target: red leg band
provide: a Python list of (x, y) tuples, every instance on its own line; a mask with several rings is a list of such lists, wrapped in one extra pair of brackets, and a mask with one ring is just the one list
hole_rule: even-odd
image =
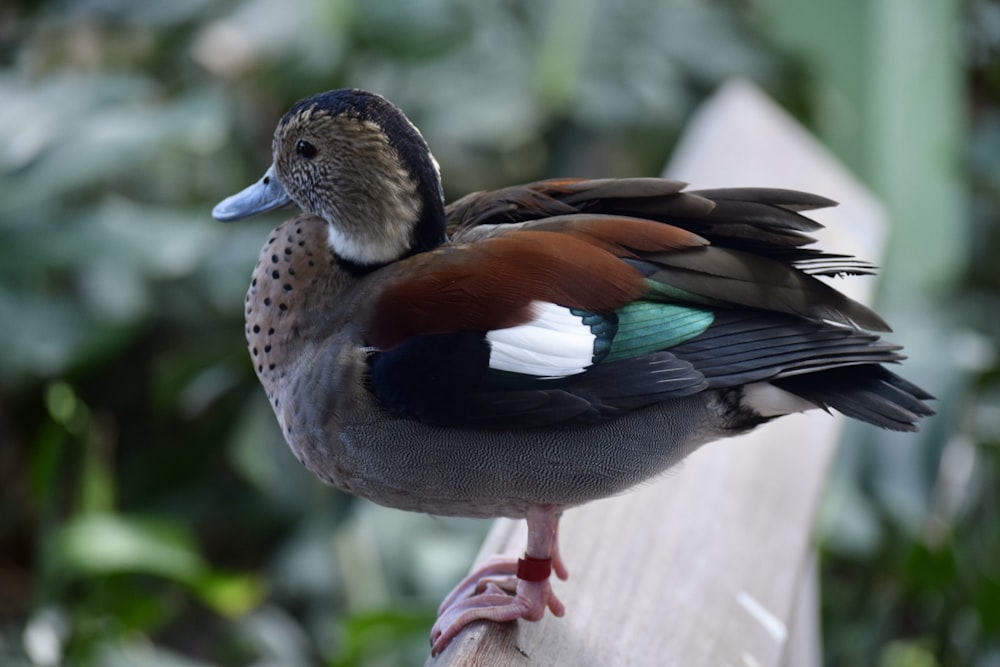
[(552, 562), (551, 558), (537, 558), (526, 555), (518, 561), (517, 574), (517, 578), (529, 582), (539, 582), (547, 580), (551, 574)]

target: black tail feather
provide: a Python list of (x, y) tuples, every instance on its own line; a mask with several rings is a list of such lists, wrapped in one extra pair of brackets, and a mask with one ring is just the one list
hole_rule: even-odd
[(832, 408), (846, 415), (890, 430), (907, 431), (917, 431), (916, 422), (922, 417), (933, 416), (934, 412), (924, 401), (933, 398), (930, 394), (880, 365), (868, 364), (833, 369), (771, 381), (774, 385), (799, 396), (824, 408)]

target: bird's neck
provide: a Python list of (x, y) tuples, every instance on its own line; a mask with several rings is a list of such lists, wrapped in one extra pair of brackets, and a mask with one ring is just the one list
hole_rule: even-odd
[(447, 240), (446, 233), (446, 219), (443, 201), (438, 189), (423, 196), (423, 205), (420, 217), (414, 227), (412, 233), (409, 253), (410, 255), (431, 250), (441, 245)]
[(407, 244), (398, 246), (391, 244), (386, 246), (387, 252), (379, 259), (371, 254), (371, 248), (366, 248), (366, 253), (358, 260), (359, 255), (344, 252), (339, 249), (345, 246), (344, 240), (339, 237), (334, 226), (330, 225), (328, 242), (341, 269), (355, 278), (361, 278), (387, 265), (413, 255), (432, 250), (446, 242), (444, 210), (422, 215), (414, 225)]
[(381, 181), (374, 191), (370, 188), (365, 199), (356, 198), (334, 210), (324, 212), (323, 217), (328, 220), (328, 244), (334, 251), (344, 268), (354, 275), (364, 274), (404, 258), (436, 248), (446, 241), (446, 220), (440, 185), (435, 173), (434, 178), (420, 177), (411, 180)]

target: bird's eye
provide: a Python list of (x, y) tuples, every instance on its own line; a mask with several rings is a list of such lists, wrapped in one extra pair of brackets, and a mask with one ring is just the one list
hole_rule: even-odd
[(316, 156), (318, 152), (318, 150), (315, 145), (305, 140), (300, 139), (296, 145), (296, 153), (304, 159), (310, 160)]

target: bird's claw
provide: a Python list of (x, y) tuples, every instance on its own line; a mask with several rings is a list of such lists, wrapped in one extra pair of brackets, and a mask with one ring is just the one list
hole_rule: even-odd
[(437, 620), (431, 632), (432, 655), (438, 655), (464, 627), (476, 621), (508, 622), (520, 619), (535, 621), (542, 619), (546, 608), (558, 618), (565, 614), (565, 607), (555, 594), (548, 579), (541, 581), (527, 581), (516, 579), (517, 560), (493, 557), (459, 584), (442, 603)]

